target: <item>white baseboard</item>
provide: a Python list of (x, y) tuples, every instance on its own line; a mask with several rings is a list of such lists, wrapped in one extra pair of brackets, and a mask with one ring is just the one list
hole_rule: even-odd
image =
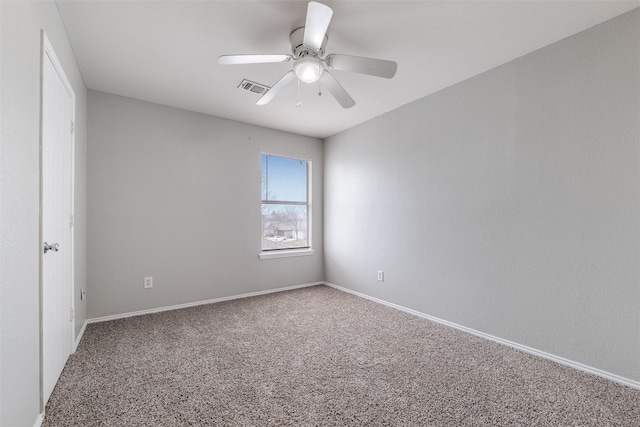
[(43, 423), (45, 414), (43, 413), (41, 414), (40, 414), (36, 420), (34, 426), (32, 427), (41, 427), (42, 423)]
[(187, 303), (150, 309), (100, 317), (89, 319), (84, 324), (96, 323), (125, 318), (173, 310), (215, 303), (237, 299), (250, 297), (291, 290), (296, 289), (325, 284), (325, 282), (315, 282), (303, 284), (266, 290), (218, 298)]
[(74, 342), (72, 353), (75, 353), (81, 340), (84, 333), (86, 329), (88, 322), (86, 319), (79, 333)]
[(602, 377), (607, 379), (636, 389), (640, 389), (640, 382), (629, 379), (586, 365), (529, 347), (485, 333), (466, 327), (395, 304), (346, 288), (328, 282), (324, 282), (327, 286), (400, 310), (465, 332), (492, 341), (541, 357), (572, 368)]

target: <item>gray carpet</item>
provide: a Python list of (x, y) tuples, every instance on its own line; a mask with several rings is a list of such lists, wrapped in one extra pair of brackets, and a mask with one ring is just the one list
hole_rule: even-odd
[(77, 352), (70, 358), (46, 408), (45, 426), (323, 426), (366, 425), (435, 426), (640, 426), (640, 391), (545, 360), (322, 285), (309, 288), (88, 325)]

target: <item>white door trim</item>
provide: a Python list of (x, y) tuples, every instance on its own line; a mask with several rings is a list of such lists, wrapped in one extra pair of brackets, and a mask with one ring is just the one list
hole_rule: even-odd
[[(47, 35), (43, 28), (41, 32), (41, 63), (40, 94), (40, 132), (39, 151), (40, 189), (40, 212), (39, 233), (40, 237), (39, 250), (39, 290), (40, 300), (39, 304), (40, 328), (40, 406), (42, 415), (45, 408), (43, 378), (43, 261), (42, 243), (44, 239), (43, 232), (43, 155), (42, 151), (43, 145), (43, 132), (44, 70), (45, 62), (49, 59), (71, 99), (72, 107), (72, 118), (73, 124), (68, 125), (75, 127), (75, 93), (70, 83)], [(70, 238), (70, 265), (70, 293), (71, 298), (70, 305), (73, 318), (69, 327), (69, 344), (70, 354), (74, 352), (75, 318), (74, 295), (75, 274), (74, 227), (75, 208), (74, 204), (75, 194), (75, 128), (71, 133), (71, 159), (70, 163), (71, 195)]]

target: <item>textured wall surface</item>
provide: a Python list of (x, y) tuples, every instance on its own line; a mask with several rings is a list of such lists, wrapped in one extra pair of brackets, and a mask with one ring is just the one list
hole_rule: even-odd
[[(87, 317), (92, 318), (229, 296), (323, 280), (322, 235), (322, 141), (98, 92), (89, 91), (88, 194), (88, 265), (90, 293)], [(258, 258), (261, 246), (261, 221), (260, 214), (261, 168), (260, 156), (262, 152), (311, 160), (313, 172), (313, 247), (317, 252), (311, 256), (262, 260)], [(144, 276), (153, 276), (154, 288), (143, 289)]]
[(39, 379), (40, 363), (39, 255), (40, 251), (39, 219), (40, 199), (40, 111), (41, 29), (45, 30), (72, 86), (76, 95), (75, 212), (75, 289), (76, 335), (87, 317), (85, 303), (79, 299), (80, 288), (86, 285), (86, 224), (85, 201), (86, 135), (86, 90), (54, 1), (13, 2), (1, 1), (1, 96), (2, 112), (0, 170), (0, 322), (1, 347), (0, 352), (0, 426), (32, 426), (41, 412)]
[[(325, 143), (325, 280), (333, 283), (458, 324), (640, 382), (640, 186), (640, 9), (631, 12), (328, 139)], [(376, 270), (385, 270), (385, 283), (376, 282)]]

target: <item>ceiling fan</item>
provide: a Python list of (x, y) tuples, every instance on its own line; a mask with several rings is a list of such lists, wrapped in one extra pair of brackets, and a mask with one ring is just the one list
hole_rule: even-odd
[(323, 4), (311, 1), (308, 5), (305, 26), (295, 29), (290, 35), (292, 54), (271, 54), (223, 55), (218, 58), (218, 63), (225, 65), (289, 62), (293, 60), (293, 69), (288, 72), (270, 89), (258, 100), (257, 105), (265, 105), (269, 102), (290, 83), (297, 78), (300, 82), (307, 83), (318, 82), (327, 89), (343, 108), (349, 108), (355, 106), (355, 101), (327, 69), (341, 70), (387, 78), (391, 78), (395, 75), (397, 68), (397, 62), (371, 58), (338, 54), (330, 54), (323, 58), (324, 50), (328, 38), (326, 34), (333, 12), (331, 8)]

